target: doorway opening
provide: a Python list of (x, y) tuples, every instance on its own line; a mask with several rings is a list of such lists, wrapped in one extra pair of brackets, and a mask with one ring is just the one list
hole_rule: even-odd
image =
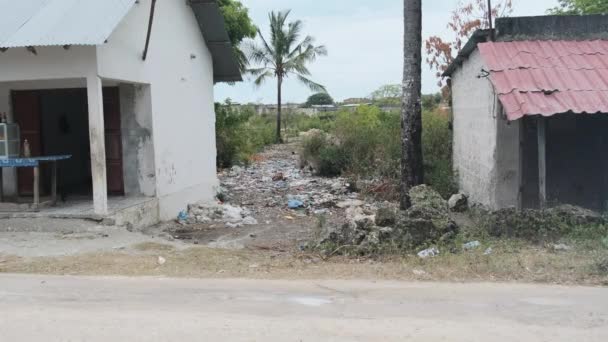
[[(61, 163), (58, 181), (59, 191), (64, 200), (68, 196), (91, 196), (92, 190), (87, 94), (86, 89), (77, 88), (73, 89), (57, 89), (12, 91), (14, 121), (20, 125), (22, 144), (27, 138), (33, 156), (64, 155), (72, 155), (70, 159)], [(108, 87), (103, 89), (106, 155), (108, 195), (124, 195), (120, 102), (118, 87)], [(32, 169), (18, 169), (17, 176), (18, 196), (27, 196), (32, 194), (33, 174)], [(50, 170), (42, 169), (42, 194), (50, 192)]]

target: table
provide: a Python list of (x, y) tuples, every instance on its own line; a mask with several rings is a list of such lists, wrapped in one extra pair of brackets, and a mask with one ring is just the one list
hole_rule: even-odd
[(53, 206), (57, 201), (57, 163), (58, 161), (70, 159), (72, 155), (57, 155), (55, 156), (48, 156), (16, 158), (0, 159), (0, 201), (3, 201), (4, 194), (3, 189), (3, 173), (1, 172), (3, 168), (33, 168), (34, 175), (33, 188), (33, 193), (34, 197), (33, 204), (35, 210), (40, 206), (40, 165), (43, 163), (51, 163), (52, 167), (52, 181), (51, 179), (52, 202)]

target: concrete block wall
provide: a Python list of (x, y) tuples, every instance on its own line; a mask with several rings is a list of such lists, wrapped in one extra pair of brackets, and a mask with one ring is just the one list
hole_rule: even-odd
[(498, 132), (498, 114), (499, 107), (490, 80), (482, 76), (483, 62), (479, 51), (474, 51), (458, 70), (452, 75), (453, 126), (454, 131), (453, 144), (453, 152), (454, 166), (460, 189), (469, 196), (472, 202), (482, 204), (489, 207), (497, 207), (496, 193), (498, 178), (496, 171), (497, 142)]

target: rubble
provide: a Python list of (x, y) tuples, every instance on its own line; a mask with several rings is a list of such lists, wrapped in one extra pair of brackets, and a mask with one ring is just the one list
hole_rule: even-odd
[(329, 241), (331, 245), (350, 245), (359, 246), (360, 249), (373, 251), (380, 247), (385, 246), (402, 250), (414, 250), (420, 246), (432, 244), (438, 242), (449, 242), (455, 237), (458, 230), (457, 225), (450, 219), (447, 202), (436, 192), (427, 186), (420, 186), (412, 189), (410, 193), (412, 205), (408, 211), (399, 211), (395, 208), (384, 206), (374, 208), (358, 207), (350, 207), (346, 209), (347, 224), (343, 225), (337, 229), (330, 230), (320, 245)]
[(448, 202), (449, 209), (454, 212), (463, 212), (467, 210), (468, 208), (468, 197), (464, 194), (460, 193), (452, 196), (451, 197)]

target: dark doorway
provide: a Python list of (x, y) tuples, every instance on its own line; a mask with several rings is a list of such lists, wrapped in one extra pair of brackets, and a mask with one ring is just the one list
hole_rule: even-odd
[[(546, 185), (547, 203), (551, 206), (562, 204), (570, 204), (600, 211), (605, 210), (608, 200), (608, 159), (604, 156), (608, 148), (608, 138), (605, 133), (608, 129), (608, 114), (577, 114), (567, 113), (556, 115), (546, 118)], [(536, 117), (527, 117), (523, 119), (522, 160), (522, 203), (524, 208), (539, 208), (538, 138), (537, 136), (538, 124)]]
[[(59, 187), (62, 194), (77, 195), (90, 195), (92, 191), (88, 115), (88, 109), (86, 89), (53, 89), (55, 90), (13, 91), (13, 104), (15, 121), (20, 125), (23, 139), (29, 140), (33, 156), (70, 154), (73, 158), (61, 163), (61, 171), (59, 175)], [(122, 166), (122, 147), (120, 129), (120, 109), (118, 88), (104, 88), (104, 112), (106, 139), (108, 194), (115, 195), (124, 195)], [(20, 169), (18, 173), (18, 190), (20, 195), (28, 195), (32, 193), (32, 169)], [(50, 175), (43, 169), (43, 192), (48, 189)]]

